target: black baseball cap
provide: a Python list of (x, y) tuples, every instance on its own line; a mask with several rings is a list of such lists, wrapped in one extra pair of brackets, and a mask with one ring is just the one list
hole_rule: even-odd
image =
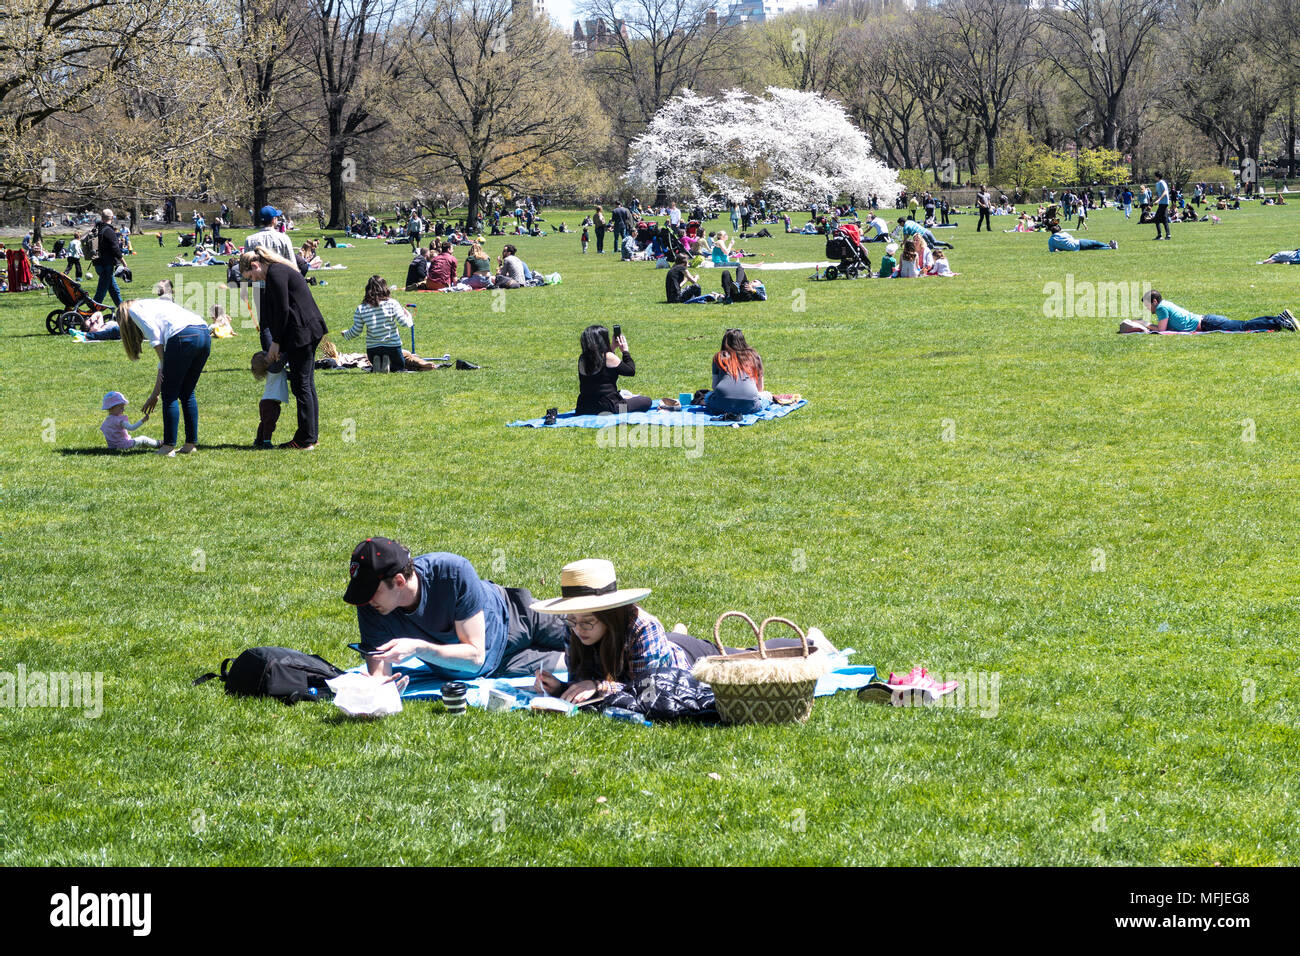
[(368, 603), (373, 597), (381, 581), (405, 571), (411, 560), (410, 552), (398, 542), (382, 537), (369, 538), (357, 545), (352, 554), (349, 567), (350, 580), (343, 597), (348, 604), (361, 605)]

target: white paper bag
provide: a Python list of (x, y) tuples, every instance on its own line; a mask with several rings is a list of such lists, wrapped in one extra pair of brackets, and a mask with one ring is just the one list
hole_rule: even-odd
[(350, 716), (382, 716), (399, 712), (403, 709), (397, 683), (354, 671), (326, 681), (327, 685), (335, 692), (333, 703)]

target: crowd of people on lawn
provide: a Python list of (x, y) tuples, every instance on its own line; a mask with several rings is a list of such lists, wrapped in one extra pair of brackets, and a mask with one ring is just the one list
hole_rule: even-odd
[[(138, 360), (147, 342), (159, 358), (157, 377), (135, 423), (125, 415), (129, 401), (116, 389), (103, 398), (103, 433), (111, 449), (153, 448), (163, 455), (191, 453), (198, 445), (197, 385), (210, 354), (212, 338), (236, 335), (229, 318), (218, 309), (202, 317), (174, 302), (169, 282), (158, 283), (153, 296), (124, 300), (117, 279), (129, 280), (130, 237), (107, 208), (88, 232), (58, 245), (69, 273), (88, 259), (98, 278), (95, 300), (115, 303), (115, 316), (93, 313), (74, 334), (85, 340), (120, 339), (129, 358)], [(261, 347), (249, 362), (252, 375), (263, 383), (254, 446), (272, 448), (281, 408), (293, 397), (298, 415), (293, 436), (279, 447), (312, 450), (319, 440), (319, 404), (315, 383), (316, 353), (329, 330), (309, 288), (309, 271), (325, 267), (316, 241), (306, 240), (294, 249), (283, 212), (267, 205), (258, 214), (260, 229), (248, 236), (239, 255), (228, 263), (231, 279), (261, 286), (257, 314)], [(647, 231), (650, 248), (668, 258), (664, 289), (668, 303), (759, 302), (768, 298), (764, 283), (745, 272), (744, 254), (724, 228), (706, 234), (673, 203), (661, 209), (665, 223), (648, 225), (637, 202), (619, 203), (607, 221), (600, 205), (582, 226), (584, 253), (592, 230), (601, 255), (607, 231), (613, 232), (613, 249), (625, 258)], [(464, 291), (516, 288), (545, 281), (521, 259), (517, 246), (505, 243), (494, 265), (480, 240), (437, 222), (427, 248), (419, 245), (426, 223), (416, 212), (403, 225), (414, 247), (405, 282), (406, 291)], [(885, 243), (877, 277), (955, 276), (944, 251), (953, 247), (934, 233), (950, 211), (944, 198), (925, 194), (900, 200), (900, 207), (924, 211), (924, 220), (901, 214), (890, 228), (875, 196), (869, 198), (862, 244)], [(649, 410), (655, 400), (618, 388), (618, 379), (637, 374), (625, 335), (591, 324), (579, 337), (577, 414), (614, 414)], [(372, 370), (391, 371), (433, 366), (402, 347), (402, 329), (414, 326), (410, 312), (394, 298), (386, 278), (373, 274), (348, 328), (339, 331), (345, 341), (365, 335), (365, 362)], [(773, 401), (765, 385), (762, 360), (738, 329), (728, 329), (712, 362), (704, 406), (712, 415), (751, 415)], [(1126, 331), (1175, 332), (1238, 331), (1296, 331), (1296, 320), (1287, 312), (1240, 321), (1184, 310), (1153, 291), (1145, 300), (1156, 321), (1132, 324)], [(1098, 200), (1091, 191), (1046, 196), (1031, 227), (1048, 231), (1048, 251), (1115, 250), (1117, 242), (1078, 238), (1063, 228), (1062, 217), (1081, 216), (1080, 228)], [(1151, 214), (1158, 238), (1167, 239), (1182, 197), (1159, 175), (1153, 189), (1118, 189), (1114, 202), (1128, 215), (1135, 200)], [(780, 220), (761, 198), (730, 206), (736, 230)], [(836, 207), (829, 198), (825, 208), (809, 210), (823, 228), (836, 229), (857, 218), (856, 200)], [(720, 269), (719, 292), (704, 292), (697, 267), (706, 255)], [(135, 434), (162, 403), (164, 433), (160, 442)], [(991, 193), (981, 186), (975, 198), (982, 225), (996, 213)], [(530, 230), (540, 222), (530, 201), (517, 206), (515, 220)], [(201, 245), (192, 264), (222, 264), (215, 251)], [(1300, 263), (1300, 250), (1279, 252), (1265, 261)], [(1200, 185), (1184, 209), (1214, 201)], [(468, 244), (463, 264), (452, 250), (457, 241)], [(500, 209), (488, 213), (494, 226), (501, 220)], [(225, 252), (233, 248), (228, 238), (221, 238)], [(37, 242), (30, 251), (45, 254)]]

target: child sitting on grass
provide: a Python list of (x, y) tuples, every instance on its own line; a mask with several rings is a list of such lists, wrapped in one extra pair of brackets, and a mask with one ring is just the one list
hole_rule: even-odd
[(881, 260), (880, 269), (878, 273), (878, 277), (885, 278), (893, 278), (897, 264), (896, 254), (899, 248), (896, 243), (890, 242), (886, 247), (885, 254)]
[(267, 352), (260, 351), (253, 354), (251, 361), (251, 370), (255, 379), (266, 382), (263, 395), (259, 403), (259, 424), (253, 445), (254, 448), (267, 449), (274, 447), (272, 439), (281, 411), (281, 406), (289, 400), (285, 359), (269, 364)]
[(226, 314), (220, 305), (213, 305), (210, 312), (211, 320), (209, 327), (211, 334), (216, 338), (230, 338), (236, 335), (231, 323), (230, 317)]
[(110, 391), (104, 396), (101, 409), (109, 413), (100, 427), (110, 449), (121, 451), (128, 451), (137, 447), (158, 448), (160, 443), (155, 439), (144, 436), (134, 437), (129, 433), (139, 428), (149, 420), (149, 414), (145, 414), (140, 421), (132, 424), (124, 413), (129, 400), (119, 391)]

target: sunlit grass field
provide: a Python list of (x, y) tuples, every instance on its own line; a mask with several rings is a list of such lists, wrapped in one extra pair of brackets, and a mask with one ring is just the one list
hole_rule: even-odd
[[(321, 445), (314, 453), (251, 450), (261, 388), (247, 371), (255, 332), (216, 342), (199, 386), (201, 451), (176, 459), (105, 453), (98, 428), (104, 391), (125, 391), (135, 412), (152, 387), (153, 362), (129, 363), (118, 343), (79, 344), (43, 330), (53, 299), (39, 293), (0, 295), (0, 671), (103, 672), (103, 710), (0, 708), (0, 864), (1293, 864), (1299, 861), (1300, 671), (1297, 562), (1300, 335), (1120, 336), (1094, 303), (1051, 318), (1054, 283), (1145, 282), (1191, 310), (1244, 318), (1300, 307), (1300, 269), (1253, 263), (1299, 241), (1297, 206), (1222, 212), (1223, 224), (1175, 225), (1172, 243), (1112, 210), (1093, 214), (1087, 237), (1119, 240), (1118, 251), (1048, 254), (1044, 235), (974, 233), (974, 216), (943, 232), (958, 279), (816, 282), (807, 269), (765, 272), (767, 303), (688, 307), (663, 305), (663, 271), (581, 251), (577, 234), (514, 240), (532, 269), (563, 274), (561, 285), (493, 294), (401, 294), (417, 303), (416, 352), (465, 358), (482, 369), (387, 376), (320, 371)], [(341, 600), (351, 547), (372, 533), (398, 537), (414, 551), (458, 551), (496, 582), (554, 596), (562, 564), (586, 556), (614, 560), (622, 584), (653, 588), (646, 609), (703, 637), (723, 610), (792, 617), (882, 670), (997, 675), (996, 708), (895, 709), (862, 703), (851, 692), (818, 700), (807, 725), (748, 728), (624, 725), (610, 720), (472, 712), (460, 719), (419, 701), (380, 722), (350, 722), (330, 706), (233, 699), (191, 679), (247, 646), (287, 644), (351, 667), (356, 614)], [(590, 322), (623, 325), (639, 372), (626, 386), (658, 398), (704, 387), (724, 328), (740, 326), (763, 357), (772, 390), (802, 393), (811, 404), (780, 422), (704, 430), (698, 457), (679, 447), (599, 447), (595, 431), (507, 429), (506, 422), (574, 407), (579, 332)], [(324, 255), (347, 266), (314, 291), (332, 330), (345, 328), (372, 272), (401, 285), (410, 248), (371, 240)], [(139, 236), (128, 294), (146, 295), (159, 278), (221, 282), (223, 269), (167, 270), (177, 239), (167, 231), (165, 248)], [(822, 238), (783, 235), (740, 243), (769, 262), (823, 259)], [(546, 212), (576, 228), (581, 211)], [(292, 437), (292, 403), (276, 438)], [(142, 433), (161, 438), (160, 412)]]

